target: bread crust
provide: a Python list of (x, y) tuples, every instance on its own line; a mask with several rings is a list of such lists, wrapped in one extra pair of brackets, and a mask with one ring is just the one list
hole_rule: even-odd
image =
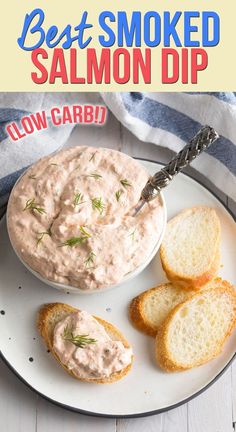
[[(162, 291), (166, 290), (168, 287), (178, 289), (186, 293), (186, 298), (181, 300), (180, 300), (178, 304), (182, 303), (196, 293), (200, 291), (187, 288), (178, 284), (169, 282), (170, 283), (164, 283), (143, 292), (134, 298), (131, 302), (129, 306), (129, 315), (131, 323), (133, 324), (135, 328), (149, 336), (155, 337), (159, 328), (161, 324), (157, 326), (152, 325), (152, 322), (148, 318), (144, 308), (145, 303), (149, 301), (149, 298), (152, 294), (154, 292), (160, 291), (160, 296)], [(201, 290), (209, 288), (213, 289), (219, 287), (217, 286), (222, 285), (222, 279), (218, 277), (213, 279), (205, 285), (200, 287)]]
[(152, 292), (159, 290), (165, 289), (167, 286), (171, 286), (173, 284), (169, 283), (164, 283), (166, 284), (161, 284), (157, 286), (147, 290), (140, 294), (131, 301), (129, 308), (129, 313), (130, 319), (132, 323), (137, 329), (146, 334), (150, 336), (155, 337), (157, 333), (157, 328), (153, 326), (152, 325), (147, 319), (144, 312), (144, 305), (145, 301), (148, 301), (148, 297), (151, 296)]
[(163, 257), (162, 252), (160, 252), (162, 266), (164, 271), (166, 274), (167, 279), (174, 283), (178, 286), (185, 289), (190, 290), (194, 290), (198, 291), (215, 277), (219, 269), (220, 265), (220, 251), (218, 250), (208, 270), (196, 278), (190, 278), (183, 275), (178, 274), (174, 273), (166, 263)]
[[(219, 220), (217, 216), (216, 220), (217, 240), (215, 244), (215, 252), (213, 253), (211, 262), (210, 262), (207, 270), (203, 273), (196, 277), (191, 277), (180, 273), (176, 273), (170, 266), (166, 257), (164, 245), (162, 243), (160, 250), (160, 257), (162, 266), (165, 273), (168, 279), (169, 280), (182, 288), (199, 290), (201, 287), (213, 279), (216, 275), (219, 269), (220, 265), (220, 246), (221, 228)], [(196, 206), (182, 211), (176, 216), (169, 221), (168, 224), (170, 226), (175, 223), (185, 215), (199, 211), (199, 209), (215, 210), (211, 208), (204, 206)]]
[[(130, 319), (133, 325), (139, 330), (147, 335), (155, 337), (156, 333), (156, 331), (147, 321), (143, 312), (143, 303), (148, 296), (151, 290), (147, 290), (132, 300), (129, 307), (129, 313)], [(157, 288), (152, 288), (153, 291)]]
[[(227, 332), (222, 339), (214, 353), (208, 356), (203, 358), (194, 364), (184, 365), (179, 364), (172, 358), (170, 353), (168, 349), (168, 335), (169, 329), (172, 323), (172, 320), (177, 312), (184, 306), (188, 304), (193, 298), (200, 297), (203, 293), (203, 292), (198, 292), (185, 301), (175, 307), (170, 313), (158, 330), (156, 337), (155, 344), (155, 350), (156, 360), (159, 366), (164, 370), (168, 372), (174, 372), (181, 371), (193, 368), (201, 365), (208, 362), (214, 358), (219, 355), (223, 348), (225, 342), (232, 332), (236, 324), (236, 293), (233, 286), (228, 282), (224, 280), (221, 280), (221, 286), (213, 289), (214, 292), (223, 293), (228, 292), (229, 295), (232, 296), (234, 303), (234, 311), (235, 309), (234, 319), (232, 319)], [(203, 291), (205, 292), (212, 291), (212, 288), (211, 288)], [(220, 278), (217, 278), (218, 283)]]
[[(62, 319), (62, 315), (66, 316), (77, 311), (77, 309), (69, 305), (62, 303), (50, 303), (42, 306), (39, 311), (37, 321), (37, 327), (47, 347), (50, 351), (59, 364), (62, 366), (65, 371), (78, 380), (93, 383), (101, 384), (112, 383), (119, 380), (125, 376), (130, 370), (132, 366), (133, 360), (133, 355), (132, 358), (132, 362), (119, 372), (114, 373), (110, 376), (106, 378), (95, 379), (83, 378), (78, 377), (73, 371), (68, 369), (67, 366), (62, 363), (57, 354), (53, 348), (53, 330), (57, 322), (58, 322)], [(110, 323), (96, 316), (93, 317), (102, 325), (113, 340), (117, 340), (121, 341), (126, 348), (130, 348), (130, 345), (120, 331), (114, 326)], [(59, 317), (58, 321), (55, 317)]]

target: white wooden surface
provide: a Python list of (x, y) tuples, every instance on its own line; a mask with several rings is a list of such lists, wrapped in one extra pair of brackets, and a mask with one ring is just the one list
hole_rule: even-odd
[[(0, 359), (0, 432), (7, 432), (116, 432), (236, 432), (236, 362), (216, 383), (200, 396), (188, 403), (174, 410), (151, 417), (135, 419), (106, 419), (89, 417), (67, 411), (55, 406), (38, 396), (17, 379)], [(152, 144), (141, 142), (122, 126), (110, 113), (105, 127), (85, 126), (80, 126), (75, 129), (70, 138), (68, 145), (74, 144), (81, 145), (90, 145), (102, 147), (109, 147), (120, 150), (133, 156), (142, 157), (165, 162), (169, 160), (172, 153), (166, 149), (162, 149)], [(236, 214), (236, 206), (222, 193), (217, 190), (206, 180), (192, 169), (188, 171), (213, 190), (219, 197)], [(95, 100), (96, 96), (90, 94), (89, 99)]]

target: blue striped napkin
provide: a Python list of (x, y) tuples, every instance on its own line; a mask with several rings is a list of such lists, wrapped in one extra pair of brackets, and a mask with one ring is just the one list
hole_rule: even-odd
[(102, 97), (109, 108), (124, 126), (140, 139), (144, 141), (167, 147), (176, 152), (180, 151), (188, 140), (199, 130), (201, 126), (207, 124), (215, 128), (220, 135), (220, 139), (213, 144), (201, 157), (195, 160), (192, 165), (216, 186), (234, 200), (236, 199), (236, 93), (143, 93), (137, 92), (125, 93), (102, 93)]
[[(186, 141), (194, 135), (203, 123), (213, 126), (222, 136), (209, 150), (193, 163), (196, 168), (233, 199), (236, 201), (236, 93), (135, 93), (103, 93), (102, 96), (106, 104), (122, 123), (132, 132), (142, 140), (165, 146), (177, 152), (184, 146)], [(62, 126), (57, 128), (49, 124), (49, 128), (14, 143), (8, 137), (5, 130), (6, 124), (12, 121), (18, 121), (23, 115), (43, 110), (49, 111), (52, 106), (60, 106), (64, 104), (85, 103), (92, 100), (89, 94), (73, 93), (0, 93), (0, 207), (6, 203), (11, 189), (17, 179), (26, 168), (40, 158), (59, 149), (64, 145), (73, 129), (73, 125)]]

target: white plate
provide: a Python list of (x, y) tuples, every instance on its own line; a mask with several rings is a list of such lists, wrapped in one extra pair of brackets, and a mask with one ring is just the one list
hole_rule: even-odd
[[(60, 292), (44, 284), (36, 278), (24, 267), (16, 256), (10, 244), (7, 234), (5, 220), (0, 224), (0, 308), (5, 314), (0, 313), (0, 324), (1, 332), (0, 345), (2, 356), (6, 362), (22, 380), (39, 393), (50, 400), (67, 408), (88, 414), (117, 417), (134, 416), (142, 416), (157, 413), (175, 407), (193, 397), (205, 389), (223, 372), (235, 355), (236, 339), (235, 331), (226, 344), (223, 352), (219, 357), (207, 364), (189, 371), (171, 374), (162, 372), (154, 362), (153, 339), (138, 332), (129, 323), (127, 309), (130, 300), (140, 292), (166, 280), (157, 255), (150, 265), (136, 278), (116, 289), (87, 296), (79, 296)], [(84, 309), (113, 323), (123, 332), (133, 347), (135, 356), (133, 368), (127, 376), (117, 383), (102, 385), (79, 382), (71, 377), (61, 368), (47, 351), (35, 327), (35, 319), (39, 306), (46, 302), (63, 302)], [(168, 219), (184, 208), (200, 204), (204, 204), (215, 208), (220, 218), (222, 226), (222, 262), (224, 266), (220, 270), (221, 276), (236, 284), (236, 226), (233, 219), (225, 208), (209, 191), (187, 176), (180, 174), (165, 191), (168, 215)], [(152, 174), (161, 168), (157, 163), (142, 162)]]

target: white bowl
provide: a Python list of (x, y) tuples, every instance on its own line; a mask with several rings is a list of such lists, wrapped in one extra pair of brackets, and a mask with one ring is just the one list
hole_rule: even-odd
[[(99, 292), (103, 292), (113, 288), (119, 287), (123, 284), (129, 281), (138, 275), (146, 268), (158, 251), (159, 249), (164, 235), (167, 222), (167, 214), (166, 205), (163, 193), (160, 192), (160, 198), (161, 204), (163, 208), (163, 225), (162, 230), (157, 242), (150, 255), (146, 259), (143, 263), (134, 270), (126, 274), (123, 279), (119, 283), (112, 285), (107, 286), (104, 288), (93, 290), (86, 290), (75, 287), (68, 285), (55, 282), (45, 278), (38, 273), (29, 266), (22, 258), (17, 251), (11, 239), (9, 234), (8, 223), (8, 217), (7, 220), (7, 226), (9, 238), (14, 251), (19, 259), (26, 268), (35, 276), (39, 279), (46, 284), (64, 292), (67, 292), (77, 294), (91, 294)], [(15, 182), (14, 188), (21, 178), (25, 173)]]

